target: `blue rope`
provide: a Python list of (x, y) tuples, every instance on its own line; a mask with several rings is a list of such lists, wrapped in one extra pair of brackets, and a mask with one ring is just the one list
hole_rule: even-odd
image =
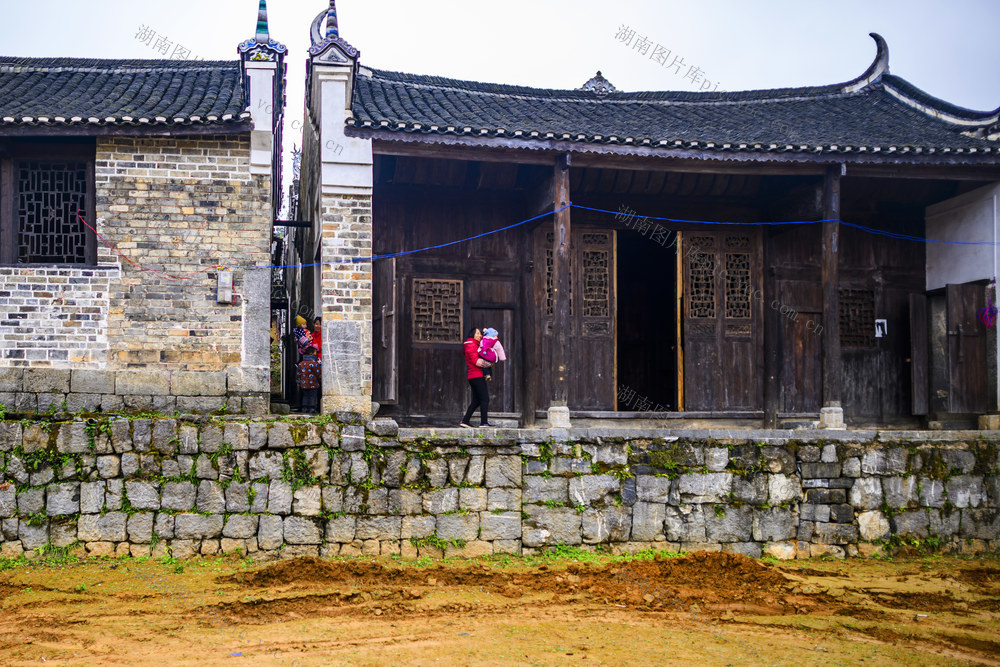
[[(562, 207), (507, 226), (472, 236), (436, 245), (405, 251), (352, 258), (343, 262), (358, 263), (393, 258), (456, 245), (512, 229), (571, 208), (632, 218), (688, 224), (739, 226), (766, 226), (809, 225), (836, 221), (845, 226), (871, 234), (901, 240), (929, 243), (996, 246), (1000, 243), (987, 241), (955, 241), (932, 239), (911, 235), (881, 230), (845, 221), (839, 218), (816, 220), (769, 222), (747, 222), (692, 220), (666, 217), (642, 216), (638, 214), (607, 210), (570, 203)], [(319, 263), (266, 266), (245, 266), (227, 267), (234, 269), (275, 269), (312, 267), (342, 263), (338, 261), (317, 262)]]
[(399, 257), (402, 256), (446, 247), (457, 244), (466, 242), (515, 228), (536, 220), (549, 216), (570, 208), (573, 204), (568, 204), (551, 212), (547, 212), (520, 222), (504, 227), (462, 239), (441, 244), (408, 251), (404, 251), (360, 258), (352, 258), (350, 262), (354, 263)]

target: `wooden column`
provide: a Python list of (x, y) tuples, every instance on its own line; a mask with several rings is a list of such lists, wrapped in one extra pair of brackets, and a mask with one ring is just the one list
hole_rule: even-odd
[(568, 348), (570, 344), (570, 332), (571, 230), (571, 209), (565, 208), (570, 202), (570, 183), (569, 179), (570, 159), (569, 153), (557, 157), (554, 172), (554, 208), (558, 211), (554, 216), (553, 281), (553, 296), (554, 316), (552, 340), (552, 392), (549, 413), (550, 426), (569, 427), (568, 396)]
[(844, 428), (842, 404), (842, 370), (839, 319), (839, 282), (838, 259), (840, 204), (842, 165), (829, 166), (824, 178), (823, 201), (823, 218), (828, 221), (822, 223), (822, 298), (823, 314), (822, 349), (823, 353), (822, 378), (823, 407), (821, 411), (820, 426), (828, 428)]

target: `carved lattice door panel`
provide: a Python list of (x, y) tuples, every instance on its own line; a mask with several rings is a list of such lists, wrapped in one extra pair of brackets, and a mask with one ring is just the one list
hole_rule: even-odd
[(688, 411), (753, 410), (762, 407), (761, 326), (761, 247), (759, 235), (755, 233), (713, 232), (690, 232), (683, 235), (684, 275), (683, 323), (684, 341), (684, 409)]
[[(568, 351), (569, 373), (568, 401), (572, 410), (614, 410), (614, 237), (612, 231), (580, 227), (573, 230), (571, 244), (570, 315), (570, 347)], [(541, 323), (542, 365), (538, 383), (540, 408), (547, 407), (550, 396), (550, 380), (552, 333), (554, 324), (553, 283), (553, 233), (547, 228), (540, 228), (535, 235), (536, 249), (536, 285), (537, 305)]]

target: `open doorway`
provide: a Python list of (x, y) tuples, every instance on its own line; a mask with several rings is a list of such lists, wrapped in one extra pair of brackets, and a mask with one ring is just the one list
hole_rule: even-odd
[(662, 244), (631, 230), (625, 229), (617, 232), (617, 379), (618, 411), (675, 411), (678, 407), (677, 345), (678, 345), (676, 271), (677, 252), (672, 232), (667, 243)]

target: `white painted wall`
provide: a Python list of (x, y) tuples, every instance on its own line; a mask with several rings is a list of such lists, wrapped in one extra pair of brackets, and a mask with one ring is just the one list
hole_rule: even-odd
[[(947, 243), (928, 243), (926, 250), (926, 286), (928, 290), (942, 288), (949, 284), (959, 284), (972, 281), (995, 279), (1000, 272), (1000, 245), (995, 244), (1000, 240), (1000, 182), (939, 203), (926, 208), (926, 238), (951, 241), (985, 241), (996, 245), (966, 245)], [(997, 375), (996, 401), (1000, 401), (1000, 371)], [(996, 336), (997, 346), (997, 359), (1000, 364), (1000, 336)], [(995, 403), (995, 409), (1000, 409)]]
[[(1000, 241), (1000, 182), (936, 204), (927, 208), (925, 214), (927, 238), (946, 241), (979, 241), (993, 243)], [(942, 288), (948, 284), (959, 284), (977, 280), (992, 279), (1000, 272), (1000, 245), (969, 245), (928, 242), (926, 249), (926, 290)]]
[(274, 137), (273, 130), (273, 118), (275, 114), (281, 113), (282, 109), (274, 107), (274, 80), (277, 70), (277, 63), (265, 61), (248, 61), (245, 66), (249, 82), (249, 99), (248, 109), (251, 113), (254, 125), (251, 135), (251, 173), (271, 175)]

